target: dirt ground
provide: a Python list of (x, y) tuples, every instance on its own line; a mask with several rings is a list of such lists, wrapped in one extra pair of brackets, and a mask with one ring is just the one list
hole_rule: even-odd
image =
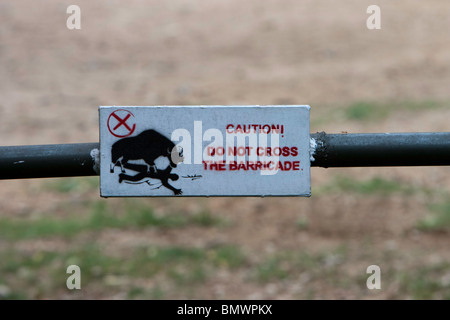
[[(98, 142), (98, 106), (103, 105), (219, 105), (310, 104), (312, 132), (412, 132), (449, 131), (450, 107), (450, 3), (440, 0), (376, 1), (381, 8), (382, 30), (366, 29), (367, 9), (374, 1), (350, 1), (296, 0), (143, 1), (135, 0), (59, 1), (3, 0), (0, 6), (0, 145), (11, 145)], [(144, 200), (159, 214), (177, 211), (189, 213), (205, 210), (232, 223), (226, 227), (189, 226), (181, 229), (103, 229), (97, 232), (83, 233), (70, 240), (56, 237), (10, 241), (0, 238), (0, 249), (13, 248), (20, 252), (63, 251), (91, 241), (99, 244), (105, 252), (121, 257), (138, 245), (183, 246), (204, 249), (224, 244), (238, 247), (246, 257), (246, 263), (236, 270), (222, 268), (197, 285), (192, 293), (155, 276), (140, 280), (143, 288), (153, 288), (156, 282), (164, 293), (163, 298), (236, 299), (369, 299), (450, 298), (450, 257), (448, 231), (425, 232), (417, 228), (418, 222), (427, 217), (433, 204), (448, 203), (450, 172), (449, 167), (413, 167), (409, 168), (384, 168), (312, 169), (312, 198), (188, 198)], [(0, 181), (0, 219), (34, 219), (37, 211), (48, 217), (65, 215), (72, 204), (99, 198), (98, 189), (89, 193), (65, 194), (47, 188), (48, 180)], [(36, 292), (35, 284), (20, 285), (27, 298), (86, 299), (129, 299), (122, 285), (112, 286), (98, 281), (90, 289), (87, 282), (77, 294), (66, 290), (63, 281), (61, 289)], [(269, 276), (267, 280), (251, 281), (251, 268), (267, 258), (284, 252), (297, 256), (305, 251), (311, 257), (317, 257), (318, 271), (292, 262), (279, 261), (283, 276)], [(414, 189), (413, 193), (376, 191), (367, 193), (346, 189), (329, 190), (340, 176), (360, 182), (381, 179)], [(338, 112), (357, 102), (382, 104), (389, 114), (376, 119), (361, 120), (347, 118)], [(75, 3), (81, 7), (81, 30), (66, 29), (67, 7)], [(381, 290), (369, 290), (366, 286), (368, 265), (381, 266)], [(14, 291), (14, 272), (0, 277), (0, 285)], [(105, 276), (107, 284), (128, 276), (116, 273), (115, 278)], [(430, 103), (440, 104), (438, 108), (419, 107)], [(122, 199), (100, 200), (119, 205)], [(395, 107), (413, 102), (417, 108)], [(81, 217), (88, 213), (81, 210), (77, 214)]]

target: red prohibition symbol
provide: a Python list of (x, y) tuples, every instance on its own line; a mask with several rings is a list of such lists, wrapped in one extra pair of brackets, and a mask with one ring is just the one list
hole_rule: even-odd
[(108, 118), (107, 125), (110, 133), (116, 137), (121, 138), (127, 137), (134, 133), (136, 127), (136, 123), (134, 123), (134, 115), (130, 111), (123, 109), (118, 109), (111, 113)]

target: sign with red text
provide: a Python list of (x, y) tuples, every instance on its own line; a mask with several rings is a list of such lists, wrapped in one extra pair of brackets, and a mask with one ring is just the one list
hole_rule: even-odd
[(100, 107), (100, 173), (101, 197), (131, 196), (309, 196), (311, 188), (310, 175), (310, 149), (309, 106), (301, 105), (275, 106), (140, 106)]

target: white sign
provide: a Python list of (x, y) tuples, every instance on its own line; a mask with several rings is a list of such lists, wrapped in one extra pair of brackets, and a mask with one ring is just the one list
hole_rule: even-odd
[(131, 106), (111, 107), (101, 106), (100, 111), (100, 163), (101, 197), (126, 196), (309, 196), (311, 191), (310, 172), (310, 157), (309, 106)]

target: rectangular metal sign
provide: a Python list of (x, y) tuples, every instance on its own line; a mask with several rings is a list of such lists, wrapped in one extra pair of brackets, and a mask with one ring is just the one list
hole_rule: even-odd
[(140, 106), (100, 107), (100, 173), (101, 197), (127, 196), (301, 196), (310, 196), (311, 187), (310, 176), (310, 149), (309, 106), (301, 105), (295, 106)]

